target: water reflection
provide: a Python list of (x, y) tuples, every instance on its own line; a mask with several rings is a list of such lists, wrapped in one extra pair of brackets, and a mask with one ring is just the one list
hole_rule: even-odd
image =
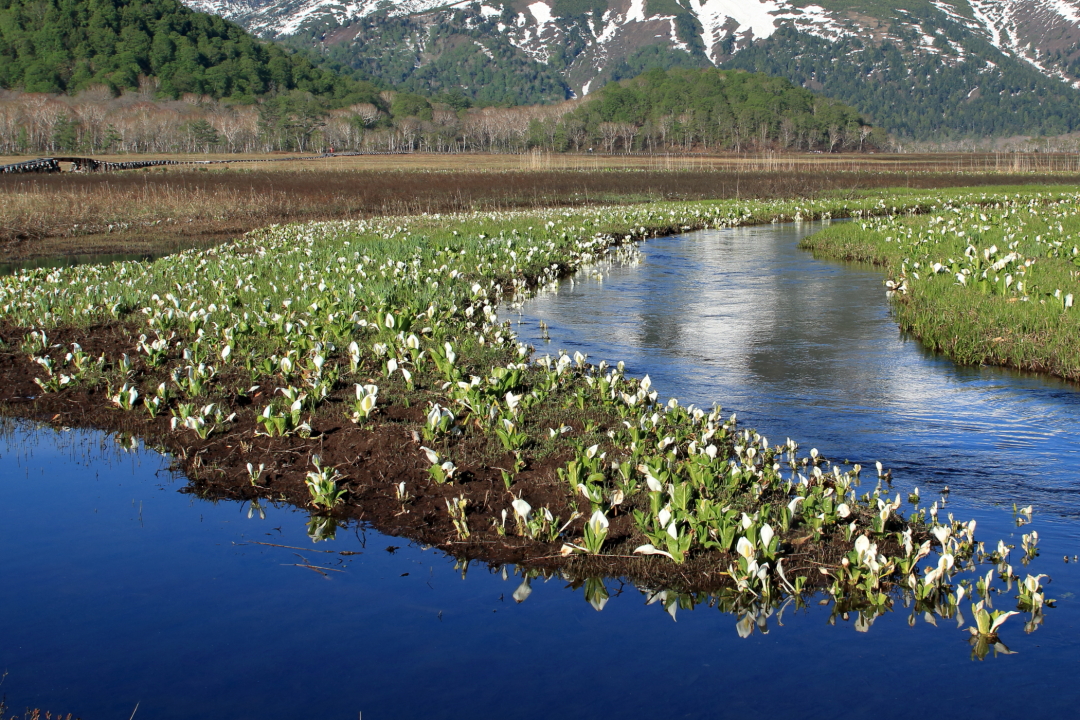
[[(272, 503), (211, 502), (178, 492), (187, 483), (168, 472), (168, 460), (125, 439), (84, 431), (56, 432), (7, 423), (0, 441), (0, 573), (11, 589), (0, 601), (0, 666), (9, 672), (5, 688), (13, 708), (43, 706), (88, 717), (130, 716), (134, 707), (156, 718), (353, 716), (357, 711), (382, 717), (590, 717), (599, 712), (713, 717), (716, 696), (739, 697), (762, 679), (801, 686), (798, 693), (767, 693), (738, 711), (797, 714), (827, 709), (838, 717), (860, 717), (860, 713), (834, 709), (837, 666), (831, 663), (790, 663), (790, 658), (836, 657), (859, 662), (860, 672), (907, 688), (914, 682), (964, 716), (967, 708), (986, 710), (963, 690), (973, 683), (1039, 682), (1039, 687), (1068, 688), (1078, 664), (1068, 632), (1076, 609), (1064, 600), (1037, 636), (1025, 634), (1022, 622), (1005, 628), (1005, 639), (1016, 654), (975, 673), (963, 660), (993, 646), (972, 647), (945, 610), (910, 604), (906, 611), (887, 613), (876, 607), (818, 606), (816, 597), (764, 599), (635, 587), (615, 579), (568, 580), (557, 574), (445, 558), (441, 553), (356, 527), (325, 526), (293, 508)], [(583, 658), (589, 658), (588, 680), (603, 701), (550, 691)], [(862, 682), (845, 690), (849, 702), (862, 708), (880, 698), (879, 686)], [(1077, 574), (1056, 568), (1052, 594), (1060, 598), (1080, 591)], [(1016, 713), (1042, 699), (1039, 691), (1020, 689), (998, 703)], [(625, 684), (644, 668), (661, 693)], [(986, 534), (1008, 532), (998, 518), (988, 517)], [(880, 717), (907, 717), (898, 704), (880, 710)], [(1054, 528), (1040, 526), (1047, 548), (1057, 541)], [(521, 703), (520, 697), (545, 697), (542, 703)], [(484, 692), (483, 687), (510, 688), (514, 691)]]
[[(1080, 391), (1064, 382), (992, 368), (959, 368), (899, 333), (889, 314), (880, 274), (870, 268), (820, 261), (794, 247), (800, 238), (821, 226), (806, 224), (711, 231), (648, 241), (641, 264), (612, 269), (601, 283), (582, 278), (526, 303), (519, 333), (538, 348), (588, 352), (592, 360), (626, 360), (628, 372), (650, 375), (661, 393), (706, 406), (718, 402), (770, 438), (790, 437), (833, 458), (871, 465), (878, 459), (912, 484), (962, 491), (971, 502), (1035, 503), (1037, 508), (1067, 518), (1080, 518)], [(545, 321), (553, 341), (545, 343), (537, 326)]]

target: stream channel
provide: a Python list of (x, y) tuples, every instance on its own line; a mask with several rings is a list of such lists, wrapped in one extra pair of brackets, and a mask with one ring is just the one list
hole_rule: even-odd
[[(917, 485), (928, 504), (949, 486), (948, 513), (978, 520), (977, 537), (993, 548), (999, 538), (1017, 547), (1010, 558), (1019, 575), (1048, 573), (1047, 596), (1058, 601), (1035, 632), (1025, 633), (1025, 616), (1012, 617), (1001, 629), (1001, 640), (1015, 653), (972, 660), (967, 631), (952, 621), (929, 622), (900, 604), (868, 625), (816, 601), (737, 632), (738, 618), (707, 606), (669, 611), (633, 586), (608, 578), (606, 603), (557, 579), (523, 582), (513, 569), (461, 568), (441, 553), (356, 527), (339, 528), (335, 539), (312, 543), (305, 514), (295, 508), (203, 501), (179, 491), (186, 483), (168, 472), (168, 459), (121, 439), (81, 430), (58, 432), (7, 421), (0, 432), (0, 673), (10, 712), (35, 707), (97, 719), (136, 718), (410, 718), (763, 717), (902, 718), (933, 708), (955, 718), (1071, 716), (1080, 700), (1078, 639), (1080, 554), (1080, 390), (1063, 382), (996, 369), (958, 367), (901, 335), (890, 317), (880, 272), (816, 259), (795, 245), (818, 225), (802, 224), (702, 232), (647, 241), (640, 262), (606, 267), (602, 282), (585, 273), (503, 315), (538, 352), (582, 351), (594, 362), (625, 360), (628, 374), (650, 375), (662, 398), (722, 407), (778, 444), (790, 437), (836, 461), (862, 462), (871, 483), (875, 459), (893, 470), (893, 490), (905, 496)], [(1041, 556), (1021, 566), (1020, 535), (1038, 530)], [(1034, 522), (1018, 528), (1012, 504), (1034, 506)], [(1012, 609), (1012, 594), (997, 596), (995, 608)], [(553, 341), (545, 342), (538, 322), (546, 322)]]

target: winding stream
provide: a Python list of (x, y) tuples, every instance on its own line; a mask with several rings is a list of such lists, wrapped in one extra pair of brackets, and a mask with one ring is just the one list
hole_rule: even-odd
[[(709, 406), (715, 400), (777, 443), (789, 436), (835, 460), (881, 461), (894, 472), (894, 488), (906, 495), (916, 484), (930, 501), (948, 484), (950, 512), (979, 519), (979, 538), (1020, 545), (1020, 533), (1038, 529), (1042, 555), (1018, 573), (1050, 573), (1048, 596), (1059, 600), (1037, 632), (1026, 634), (1022, 617), (1007, 621), (1001, 637), (1016, 654), (971, 661), (966, 631), (942, 620), (935, 626), (899, 607), (859, 633), (854, 617), (834, 619), (826, 605), (773, 618), (745, 639), (736, 632), (736, 618), (703, 605), (669, 614), (631, 586), (606, 581), (610, 599), (598, 613), (582, 589), (538, 578), (523, 590), (520, 578), (473, 564), (466, 575), (442, 554), (357, 528), (339, 528), (335, 540), (313, 544), (306, 534), (306, 516), (293, 508), (206, 502), (177, 491), (184, 486), (158, 454), (88, 431), (57, 432), (8, 423), (0, 436), (0, 673), (8, 672), (0, 686), (14, 712), (31, 705), (93, 718), (155, 718), (375, 718), (726, 717), (746, 716), (906, 718), (930, 705), (958, 718), (1072, 714), (1078, 701), (1080, 563), (1062, 561), (1080, 550), (1080, 390), (1051, 380), (986, 368), (958, 368), (901, 336), (889, 316), (878, 272), (815, 259), (794, 247), (811, 224), (713, 231), (648, 241), (640, 263), (608, 269), (602, 283), (583, 274), (525, 305), (517, 330), (540, 350), (586, 351), (592, 360), (626, 360), (628, 373), (650, 375), (661, 395)], [(1020, 530), (1013, 522), (1012, 503), (1035, 507), (1035, 523)], [(540, 320), (550, 327), (551, 343), (541, 339)]]
[[(707, 406), (716, 401), (777, 443), (791, 436), (807, 449), (813, 445), (834, 461), (847, 459), (871, 466), (878, 459), (900, 479), (934, 493), (946, 486), (976, 504), (1034, 503), (1039, 510), (1067, 518), (1080, 518), (1080, 388), (1058, 381), (995, 368), (963, 368), (932, 354), (898, 332), (884, 297), (881, 274), (864, 266), (821, 261), (795, 247), (799, 239), (821, 226), (806, 224), (705, 232), (648, 241), (640, 265), (610, 269), (601, 283), (584, 275), (529, 303), (519, 332), (542, 353), (547, 349), (588, 352), (593, 362), (624, 360), (631, 375), (649, 374), (662, 395)], [(545, 343), (536, 331), (536, 321), (547, 322), (553, 342)]]

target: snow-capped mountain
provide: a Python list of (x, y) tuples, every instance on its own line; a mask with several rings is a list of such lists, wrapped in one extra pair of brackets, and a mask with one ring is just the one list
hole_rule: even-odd
[[(773, 0), (686, 0), (655, 3), (644, 0), (610, 0), (589, 43), (603, 47), (622, 44), (628, 39), (669, 42), (672, 47), (687, 50), (687, 40), (680, 37), (674, 21), (685, 12), (696, 18), (701, 43), (708, 58), (717, 63), (749, 41), (768, 38), (785, 23), (806, 34), (832, 40), (844, 37), (903, 40), (902, 31), (910, 29), (919, 34), (918, 50), (930, 54), (942, 53), (946, 49), (935, 46), (936, 34), (924, 32), (918, 12), (910, 12), (904, 7), (919, 7), (923, 2), (900, 4), (888, 17), (872, 10), (860, 10), (856, 2), (844, 10), (828, 10), (816, 4)], [(498, 24), (516, 46), (541, 61), (547, 56), (547, 45), (558, 42), (570, 13), (560, 13), (560, 0), (524, 0), (503, 4), (465, 0), (454, 3), (435, 0), (186, 0), (187, 6), (236, 21), (258, 35), (274, 37), (292, 35), (308, 25), (330, 22), (342, 24), (380, 12), (393, 16), (415, 16), (434, 11), (479, 6), (482, 15), (504, 17), (504, 7), (514, 7), (514, 22)], [(981, 36), (1003, 52), (1028, 62), (1049, 76), (1064, 77), (1062, 70), (1046, 56), (1062, 52), (1080, 57), (1080, 1), (1067, 0), (933, 0), (932, 7)], [(652, 4), (670, 6), (653, 12)]]
[[(514, 100), (552, 100), (553, 83), (562, 83), (565, 96), (584, 95), (609, 79), (628, 76), (652, 66), (715, 64), (771, 72), (856, 105), (860, 89), (851, 67), (864, 68), (864, 83), (897, 69), (881, 65), (880, 52), (890, 53), (890, 64), (902, 57), (912, 88), (892, 74), (894, 83), (920, 95), (920, 83), (948, 82), (950, 97), (972, 104), (988, 93), (1017, 97), (1015, 85), (1038, 87), (1031, 101), (1045, 104), (1047, 96), (1080, 89), (1080, 0), (914, 0), (892, 3), (875, 0), (828, 0), (829, 9), (808, 0), (467, 0), (451, 4), (435, 0), (183, 0), (192, 8), (230, 18), (263, 37), (291, 37), (293, 42), (312, 46), (374, 77), (423, 92), (459, 88), (475, 98), (484, 84), (484, 72), (464, 68), (486, 66), (497, 75), (513, 62), (513, 78), (495, 79), (495, 83), (534, 78), (547, 90), (513, 94)], [(887, 98), (859, 109), (881, 117)], [(946, 116), (939, 128), (965, 130)], [(981, 132), (974, 122), (966, 121), (969, 134)], [(1009, 132), (1011, 127), (995, 127), (994, 132)]]
[(344, 22), (372, 14), (384, 8), (390, 13), (396, 15), (407, 15), (424, 12), (448, 5), (437, 0), (356, 0), (341, 2), (330, 0), (187, 0), (184, 4), (199, 11), (218, 15), (237, 22), (255, 34), (272, 37), (290, 35), (312, 20), (332, 20)]

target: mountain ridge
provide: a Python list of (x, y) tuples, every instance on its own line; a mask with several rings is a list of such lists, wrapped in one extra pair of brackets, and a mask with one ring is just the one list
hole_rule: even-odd
[[(607, 82), (651, 67), (716, 66), (767, 71), (849, 103), (867, 94), (820, 78), (827, 61), (868, 67), (878, 49), (890, 57), (900, 75), (932, 78), (925, 88), (903, 90), (892, 72), (896, 103), (921, 98), (920, 112), (933, 117), (945, 114), (941, 122), (919, 123), (901, 118), (889, 108), (888, 98), (856, 106), (893, 132), (912, 137), (985, 134), (1070, 132), (1080, 128), (1080, 0), (913, 0), (906, 2), (823, 0), (522, 0), (446, 3), (439, 0), (352, 0), (344, 3), (321, 0), (187, 0), (188, 6), (227, 17), (266, 37), (286, 37), (297, 46), (317, 49), (367, 79), (403, 84), (413, 92), (459, 90), (481, 103), (544, 102), (585, 95)], [(1026, 123), (972, 119), (980, 112), (961, 112), (954, 120), (942, 97), (1000, 109), (1009, 103), (980, 101), (994, 91), (1020, 109)], [(800, 63), (793, 50), (802, 48), (818, 54), (814, 63)], [(476, 66), (468, 77), (460, 77), (465, 65)], [(385, 31), (395, 28), (393, 43)], [(873, 70), (862, 80), (874, 82)]]
[[(608, 10), (598, 42), (612, 35), (612, 27), (633, 23), (669, 23), (685, 12), (694, 16), (701, 25), (700, 36), (707, 56), (716, 63), (724, 54), (724, 41), (734, 37), (738, 43), (768, 38), (786, 24), (802, 32), (830, 40), (870, 35), (880, 42), (888, 36), (891, 24), (911, 24), (911, 14), (932, 7), (981, 34), (1001, 51), (1026, 61), (1044, 73), (1078, 84), (1080, 77), (1063, 72), (1041, 59), (1046, 49), (1055, 50), (1067, 45), (1072, 56), (1080, 57), (1080, 3), (1064, 0), (915, 0), (885, 16), (882, 5), (871, 0), (863, 4), (837, 0), (818, 0), (831, 6), (793, 0), (618, 0), (602, 3)], [(539, 59), (544, 52), (529, 41), (542, 36), (555, 18), (572, 16), (558, 11), (572, 4), (564, 0), (520, 0), (514, 3), (430, 0), (353, 0), (343, 3), (332, 0), (189, 0), (185, 3), (195, 9), (235, 20), (257, 34), (269, 37), (297, 34), (307, 23), (330, 20), (340, 23), (381, 12), (400, 17), (478, 5), (485, 15), (503, 14), (502, 7), (514, 7), (520, 26), (529, 26), (528, 15), (541, 29), (518, 38), (522, 47)], [(933, 36), (924, 35), (926, 52), (934, 52)], [(686, 49), (686, 41), (671, 33), (673, 45)]]

